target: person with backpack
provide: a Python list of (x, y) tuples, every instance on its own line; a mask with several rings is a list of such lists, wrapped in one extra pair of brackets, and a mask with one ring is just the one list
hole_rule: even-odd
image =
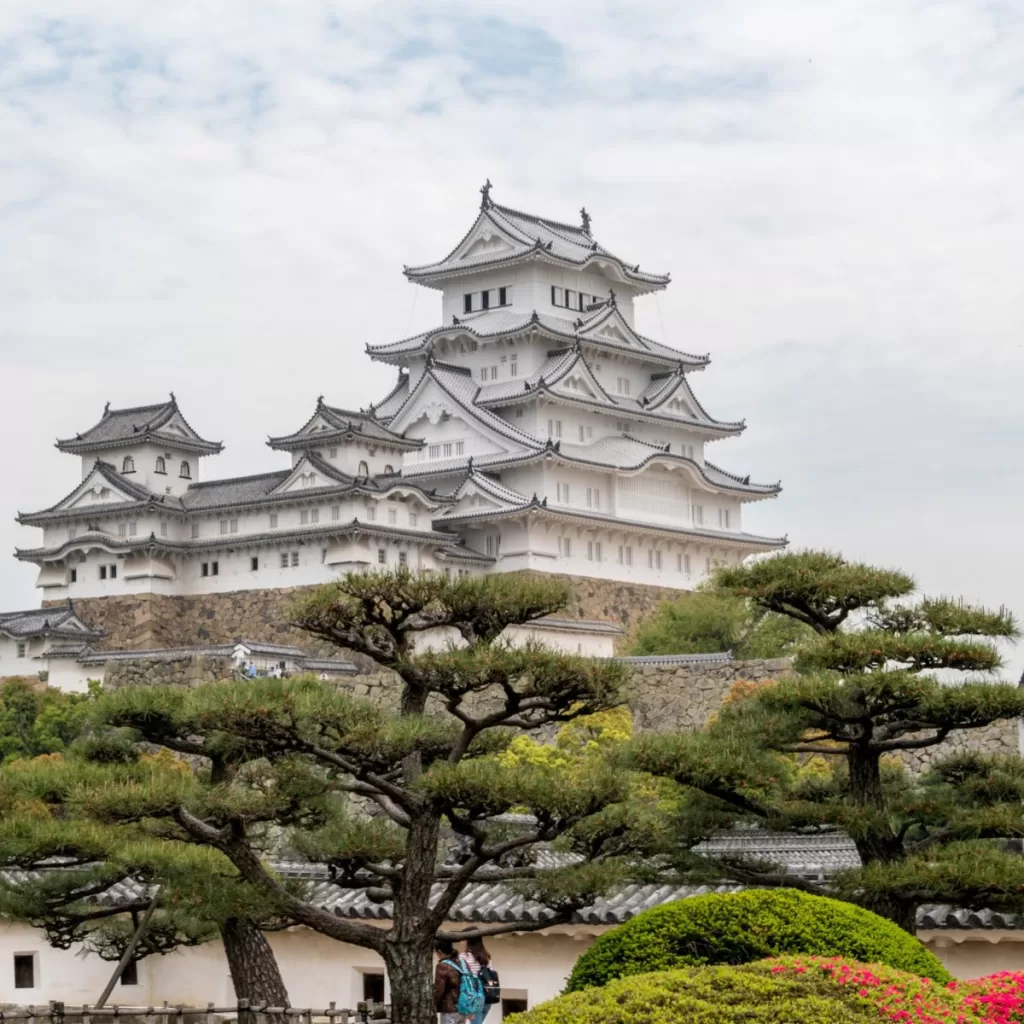
[(463, 940), (463, 949), (459, 956), (461, 965), (478, 979), (483, 991), (484, 1005), (477, 1014), (468, 1020), (466, 1024), (483, 1024), (491, 1006), (499, 1002), (501, 997), (500, 982), (498, 975), (492, 964), (491, 957), (479, 935)]
[(434, 984), (435, 1007), (439, 1015), (440, 1024), (466, 1024), (477, 1017), (486, 1006), (483, 987), (479, 978), (470, 971), (457, 956), (450, 940), (435, 939), (435, 951), (438, 958)]

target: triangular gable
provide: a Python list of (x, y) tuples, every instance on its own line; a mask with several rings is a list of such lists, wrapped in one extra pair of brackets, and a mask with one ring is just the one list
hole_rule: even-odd
[(482, 211), (473, 227), (454, 252), (447, 259), (451, 261), (476, 261), (482, 258), (497, 257), (520, 250), (533, 242), (518, 237), (503, 225), (499, 225), (486, 211)]
[(339, 486), (339, 481), (334, 479), (324, 471), (323, 465), (314, 464), (308, 457), (303, 456), (294, 467), (291, 473), (275, 488), (269, 494), (277, 495), (334, 486)]
[[(444, 388), (429, 370), (416, 385), (405, 404), (389, 424), (389, 430), (418, 437), (418, 431), (410, 428), (422, 421), (434, 427), (445, 417), (462, 420), (466, 425), (467, 439), (474, 434), (490, 442), (496, 452), (518, 452), (530, 447), (527, 438), (520, 442), (516, 436), (516, 429), (485, 409), (474, 407), (472, 397)], [(468, 379), (460, 390), (472, 389), (474, 398), (479, 389)]]
[(471, 513), (481, 513), (489, 511), (501, 512), (519, 508), (528, 503), (528, 499), (499, 484), (481, 480), (475, 476), (470, 476), (462, 484), (456, 492), (454, 504), (437, 518), (453, 515), (463, 515)]
[(606, 391), (594, 374), (582, 353), (577, 351), (576, 358), (561, 368), (558, 373), (546, 380), (548, 387), (553, 391), (563, 393), (568, 396), (603, 402), (611, 400)]
[(645, 351), (647, 347), (642, 344), (634, 331), (622, 316), (618, 308), (611, 304), (591, 322), (580, 327), (579, 334), (581, 339), (603, 342), (621, 347), (633, 348), (639, 351)]
[(100, 509), (105, 504), (142, 501), (138, 494), (132, 493), (133, 489), (127, 486), (120, 488), (112, 477), (116, 476), (112, 472), (104, 473), (97, 464), (78, 487), (59, 504), (53, 507), (52, 511), (77, 509), (85, 507)]

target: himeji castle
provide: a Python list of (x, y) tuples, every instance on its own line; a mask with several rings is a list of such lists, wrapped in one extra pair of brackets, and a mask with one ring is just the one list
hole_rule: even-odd
[(355, 412), (318, 400), (304, 424), (267, 442), (289, 459), (278, 471), (231, 479), (206, 479), (201, 467), (222, 449), (192, 428), (173, 396), (162, 404), (104, 410), (97, 423), (56, 446), (81, 460), (81, 482), (49, 509), (19, 515), (20, 523), (42, 530), (42, 541), (17, 551), (17, 558), (39, 565), (38, 585), (46, 601), (142, 593), (186, 595), (317, 584), (348, 570), (400, 565), (459, 574), (531, 570), (687, 589), (700, 582), (714, 565), (779, 548), (786, 540), (744, 531), (744, 505), (778, 495), (780, 487), (720, 467), (705, 455), (708, 444), (738, 435), (745, 424), (715, 419), (698, 401), (691, 383), (710, 361), (642, 335), (634, 325), (634, 303), (668, 286), (669, 278), (614, 255), (596, 240), (585, 209), (578, 224), (561, 223), (495, 203), (487, 182), (475, 220), (450, 252), (433, 264), (404, 268), (409, 281), (441, 293), (440, 325), (408, 339), (366, 346), (369, 358), (396, 367), (398, 380), (381, 401)]

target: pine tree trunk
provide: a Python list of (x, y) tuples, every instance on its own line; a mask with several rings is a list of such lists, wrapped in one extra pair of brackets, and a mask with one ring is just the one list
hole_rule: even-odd
[(385, 948), (384, 957), (391, 988), (391, 1021), (395, 1024), (436, 1024), (437, 1016), (434, 1000), (433, 983), (434, 971), (432, 941), (425, 936), (417, 940), (394, 944), (389, 943)]
[[(273, 952), (264, 934), (252, 920), (243, 918), (228, 918), (221, 927), (222, 939), (237, 1000), (248, 1000), (252, 1006), (290, 1006), (288, 995)], [(238, 1024), (256, 1024), (256, 1014), (240, 1012)]]
[(895, 899), (881, 899), (864, 903), (865, 908), (887, 919), (892, 921), (912, 935), (916, 935), (917, 907), (916, 902), (903, 901)]

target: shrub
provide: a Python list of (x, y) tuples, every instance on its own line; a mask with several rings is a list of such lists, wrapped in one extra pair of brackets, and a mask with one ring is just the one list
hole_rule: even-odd
[(938, 959), (912, 936), (888, 920), (854, 905), (782, 888), (692, 897), (649, 910), (598, 938), (592, 947), (577, 961), (566, 988), (570, 993), (626, 976), (707, 964), (742, 964), (768, 957), (795, 954), (824, 957), (844, 957), (867, 963), (880, 963), (945, 983), (951, 977)]
[(517, 1024), (732, 1024), (742, 1020), (746, 1024), (856, 1024), (885, 1021), (913, 1024), (996, 1024), (985, 1012), (970, 1010), (962, 996), (927, 979), (880, 965), (868, 965), (842, 960), (786, 958), (735, 966), (694, 967), (618, 979), (605, 986), (567, 994), (511, 1019)]
[(1024, 1021), (1024, 973), (1002, 972), (965, 982), (951, 982), (947, 988), (958, 993), (963, 997), (963, 1005), (975, 1012), (986, 1015), (993, 1024), (1013, 1024)]

